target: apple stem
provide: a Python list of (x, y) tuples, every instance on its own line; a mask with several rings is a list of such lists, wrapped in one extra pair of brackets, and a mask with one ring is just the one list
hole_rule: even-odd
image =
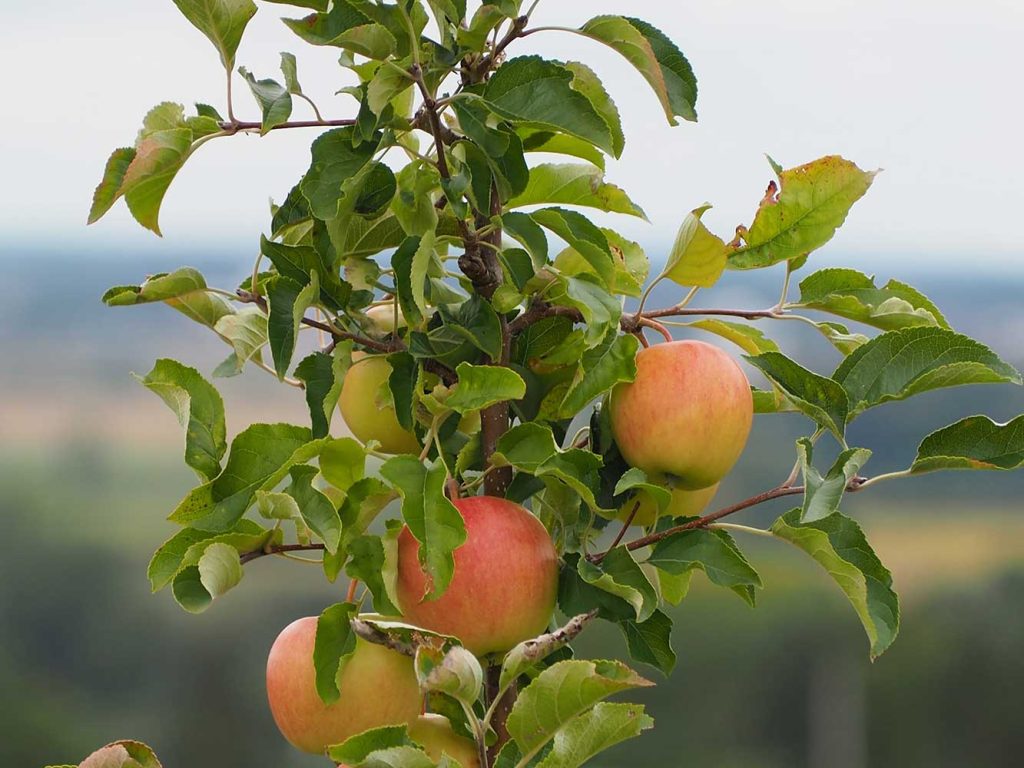
[(359, 584), (359, 579), (351, 579), (349, 583), (346, 598), (346, 602), (351, 603), (355, 603), (356, 591)]
[(641, 317), (637, 320), (641, 326), (650, 328), (662, 335), (667, 342), (671, 342), (674, 340), (669, 330), (662, 324), (649, 318)]

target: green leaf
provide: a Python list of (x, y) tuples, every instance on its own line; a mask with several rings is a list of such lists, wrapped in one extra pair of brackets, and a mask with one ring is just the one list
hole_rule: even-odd
[(640, 622), (629, 620), (620, 622), (619, 626), (625, 636), (630, 655), (633, 660), (653, 666), (669, 677), (676, 664), (676, 655), (671, 646), (670, 638), (672, 627), (672, 620), (660, 610), (656, 610), (646, 621)]
[(359, 768), (364, 765), (370, 768), (433, 768), (433, 762), (420, 750), (412, 746), (406, 725), (386, 726), (369, 730), (351, 737), (342, 744), (330, 746), (327, 751), (329, 757), (333, 761)]
[(502, 339), (501, 320), (490, 303), (478, 294), (473, 294), (468, 300), (457, 306), (454, 310), (448, 306), (439, 306), (439, 314), (445, 326), (470, 341), (474, 346), (493, 360), (500, 359)]
[(897, 635), (899, 626), (899, 601), (892, 589), (892, 576), (873, 552), (859, 526), (852, 520), (837, 512), (812, 523), (800, 523), (801, 509), (794, 509), (777, 520), (771, 528), (772, 533), (804, 550), (829, 573), (849, 599), (858, 615), (870, 640), (872, 659), (877, 658), (889, 647)]
[(366, 450), (357, 440), (350, 438), (340, 438), (326, 443), (320, 454), (319, 461), (320, 471), (326, 481), (339, 490), (347, 492), (351, 487), (365, 476)]
[(407, 238), (392, 256), (391, 263), (394, 272), (399, 301), (403, 314), (411, 326), (418, 326), (429, 313), (425, 287), (428, 269), (434, 254), (436, 236), (432, 230), (427, 232), (421, 237), (412, 236)]
[(641, 491), (652, 499), (662, 512), (666, 509), (672, 499), (672, 492), (665, 487), (651, 483), (644, 471), (638, 468), (630, 468), (617, 480), (613, 493), (617, 497), (630, 491)]
[(193, 490), (181, 501), (169, 518), (173, 522), (212, 531), (228, 530), (239, 520), (251, 504), (256, 490), (272, 490), (287, 474), (291, 467), (314, 458), (322, 448), (323, 441), (310, 442), (310, 430), (287, 424), (253, 424), (236, 436), (232, 442), (228, 460), (223, 472), (216, 479)]
[(661, 31), (638, 19), (618, 16), (598, 16), (585, 23), (579, 32), (611, 47), (625, 57), (640, 73), (653, 89), (662, 105), (670, 124), (676, 125), (676, 116), (692, 121), (696, 120), (695, 106), (697, 94), (697, 83), (691, 67), (681, 52)]
[(697, 569), (702, 569), (713, 584), (731, 589), (752, 606), (755, 601), (754, 588), (763, 587), (762, 582), (757, 572), (749, 563), (726, 531), (694, 528), (679, 532), (657, 543), (646, 563), (670, 574), (676, 575)]
[(548, 262), (548, 247), (547, 238), (544, 231), (530, 215), (522, 213), (508, 212), (501, 217), (502, 226), (505, 233), (522, 244), (531, 255), (535, 267), (539, 268)]
[(526, 383), (513, 369), (501, 366), (473, 365), (465, 362), (458, 365), (457, 369), (458, 383), (453, 393), (446, 401), (446, 405), (459, 413), (464, 413), (483, 409), (498, 402), (520, 400), (526, 395)]
[(461, 646), (455, 646), (447, 650), (429, 645), (421, 645), (417, 647), (414, 663), (420, 687), (425, 693), (442, 693), (454, 698), (466, 707), (472, 707), (480, 696), (483, 688), (483, 671), (479, 662), (473, 654)]
[(1022, 383), (1020, 374), (986, 346), (968, 337), (943, 328), (931, 327), (916, 327), (884, 333), (855, 350), (839, 365), (832, 377), (844, 387), (850, 398), (850, 418), (869, 408), (888, 401), (899, 400), (933, 389), (976, 383)]
[(393, 590), (389, 590), (386, 582), (389, 577), (394, 577), (394, 570), (389, 574), (389, 564), (384, 542), (380, 536), (364, 535), (352, 539), (347, 548), (350, 559), (345, 567), (347, 576), (365, 583), (373, 598), (374, 611), (386, 615), (398, 615), (399, 611), (391, 597)]
[(321, 3), (317, 0), (310, 0), (310, 4), (298, 3), (304, 7), (311, 7), (321, 12), (312, 14), (302, 19), (282, 19), (286, 26), (307, 42), (314, 45), (333, 45), (336, 39), (352, 28), (369, 23), (371, 19), (348, 0), (337, 0), (331, 4), (330, 12), (325, 12), (327, 3)]
[(748, 356), (744, 358), (764, 373), (766, 377), (782, 390), (795, 407), (818, 424), (832, 431), (842, 441), (850, 407), (846, 391), (842, 385), (835, 380), (821, 376), (803, 367), (779, 352), (767, 352), (756, 356)]
[(818, 331), (838, 350), (845, 356), (850, 354), (855, 350), (870, 340), (866, 335), (851, 332), (847, 327), (841, 324), (832, 322), (819, 322), (814, 324)]
[(491, 114), (486, 103), (481, 99), (468, 95), (452, 102), (451, 106), (459, 122), (459, 126), (465, 135), (479, 147), (488, 157), (499, 158), (505, 155), (510, 145), (510, 134), (505, 130), (498, 130), (488, 124)]
[(376, 115), (381, 115), (389, 104), (398, 96), (413, 86), (414, 82), (406, 69), (390, 61), (385, 61), (377, 70), (367, 86), (367, 104), (370, 110)]
[(223, 316), (219, 319), (214, 327), (215, 332), (233, 347), (233, 352), (214, 372), (214, 377), (228, 377), (240, 374), (246, 363), (252, 359), (261, 360), (261, 348), (268, 342), (268, 321), (262, 310), (255, 307), (246, 307), (236, 313)]
[(517, 679), (548, 657), (564, 648), (577, 637), (594, 618), (594, 614), (582, 614), (574, 617), (564, 626), (554, 631), (520, 643), (507, 653), (503, 660), (499, 680), (499, 690), (504, 691)]
[(611, 331), (618, 328), (622, 310), (621, 304), (601, 284), (599, 279), (591, 275), (584, 274), (577, 276), (564, 276), (560, 278), (560, 284), (550, 294), (553, 302), (569, 306), (579, 310), (584, 320), (584, 332), (588, 347), (596, 346), (606, 339)]
[(620, 335), (610, 334), (606, 342), (584, 353), (576, 374), (559, 409), (559, 413), (569, 418), (580, 412), (590, 402), (609, 390), (618, 382), (631, 382), (636, 377), (636, 357), (639, 347), (639, 341), (632, 335)]
[(564, 240), (588, 262), (605, 286), (613, 282), (615, 266), (607, 238), (602, 231), (581, 214), (565, 209), (554, 207), (535, 211), (531, 215), (535, 222), (548, 229)]
[(434, 195), (440, 188), (441, 180), (437, 169), (430, 163), (410, 163), (398, 173), (398, 188), (397, 195), (392, 203), (391, 209), (408, 234), (421, 237), (435, 230), (438, 222), (438, 212), (434, 204)]
[(631, 552), (625, 546), (617, 546), (606, 554), (599, 564), (590, 563), (586, 558), (581, 558), (578, 565), (578, 571), (582, 579), (588, 584), (625, 600), (634, 609), (636, 622), (644, 622), (652, 616), (658, 605), (658, 594), (648, 576), (634, 558)]
[(827, 156), (787, 171), (776, 167), (779, 179), (778, 188), (773, 182), (761, 204), (749, 229), (741, 231), (743, 244), (729, 256), (728, 266), (733, 269), (756, 269), (805, 256), (828, 242), (843, 223), (852, 205), (867, 192), (877, 172), (864, 172), (853, 163), (838, 156)]
[(595, 166), (576, 164), (541, 164), (531, 168), (529, 182), (525, 190), (507, 203), (509, 209), (545, 204), (573, 205), (593, 208), (604, 211), (627, 214), (646, 219), (646, 215), (641, 208), (634, 203), (621, 188), (605, 182), (603, 172)]
[(329, 498), (311, 484), (319, 472), (315, 467), (303, 465), (290, 467), (291, 483), (285, 490), (297, 503), (303, 520), (312, 532), (317, 535), (324, 544), (328, 553), (337, 552), (341, 536), (341, 521), (338, 513)]
[(537, 768), (577, 768), (587, 763), (596, 755), (625, 740), (639, 736), (642, 731), (652, 728), (655, 720), (646, 714), (643, 705), (601, 702), (572, 721), (555, 735), (551, 751), (537, 764)]
[(392, 484), (402, 497), (402, 514), (412, 534), (420, 544), (418, 556), (428, 578), (429, 586), (425, 599), (435, 599), (445, 593), (454, 572), (454, 551), (465, 542), (466, 535), (464, 523), (458, 510), (443, 493), (447, 473), (443, 465), (427, 468), (416, 456), (399, 455), (387, 460), (380, 468), (381, 475)]
[(224, 298), (208, 291), (204, 277), (195, 269), (184, 267), (169, 273), (163, 273), (151, 276), (139, 286), (117, 286), (110, 289), (101, 297), (106, 306), (127, 306), (162, 301), (191, 319), (212, 329), (221, 318), (235, 312), (234, 307)]
[(322, 352), (315, 352), (300, 361), (294, 372), (295, 377), (305, 384), (304, 394), (311, 416), (313, 438), (321, 438), (328, 435), (332, 415), (338, 401), (345, 373), (351, 362), (351, 342), (343, 342), (335, 348), (332, 356)]
[[(571, 61), (561, 64), (573, 74), (572, 88), (586, 96), (594, 108), (607, 124), (612, 137), (613, 153), (615, 157), (621, 156), (625, 143), (620, 114), (614, 102), (596, 73), (590, 67), (580, 62)], [(561, 147), (567, 148), (573, 146), (574, 137), (560, 134), (565, 141), (557, 142)], [(604, 168), (604, 157), (598, 153), (600, 160), (596, 165)], [(576, 140), (578, 144), (583, 142)]]
[(513, 58), (497, 69), (481, 94), (494, 112), (510, 120), (524, 122), (534, 127), (558, 131), (586, 140), (614, 156), (618, 156), (610, 128), (605, 120), (586, 96), (573, 88), (574, 73), (563, 65), (534, 56)]
[(93, 753), (80, 763), (78, 768), (162, 768), (160, 762), (151, 748), (142, 742), (134, 741), (119, 741), (108, 745)]
[(329, 705), (337, 701), (340, 697), (338, 682), (347, 661), (355, 650), (356, 638), (349, 622), (358, 614), (358, 606), (352, 603), (339, 603), (326, 608), (318, 618), (314, 647), (315, 684), (318, 695), (325, 704)]
[[(585, 160), (604, 171), (606, 164), (605, 155), (591, 144), (575, 137), (544, 130), (522, 128), (517, 131), (522, 139), (524, 152), (533, 153), (549, 153), (565, 155)], [(567, 66), (575, 67), (571, 61)]]
[(965, 469), (986, 470), (1012, 470), (1024, 466), (1024, 414), (1006, 423), (1000, 424), (985, 416), (971, 416), (930, 434), (920, 444), (910, 472), (916, 474), (939, 470)]
[(120, 191), (124, 196), (130, 212), (141, 225), (160, 235), (159, 212), (162, 201), (172, 181), (190, 154), (193, 138), (191, 130), (186, 127), (152, 133), (137, 144), (135, 156), (125, 171)]
[(553, 738), (576, 718), (607, 697), (625, 690), (652, 686), (651, 682), (640, 676), (619, 661), (568, 660), (559, 662), (540, 673), (522, 692), (510, 711), (507, 721), (508, 731), (523, 752), (528, 753), (538, 749)]
[(206, 548), (198, 564), (201, 583), (210, 595), (211, 599), (215, 599), (228, 591), (239, 583), (243, 577), (243, 573), (238, 550), (226, 543), (214, 543)]
[(726, 266), (728, 248), (723, 240), (709, 230), (700, 219), (711, 206), (705, 205), (695, 209), (685, 217), (678, 231), (676, 239), (667, 259), (663, 274), (681, 286), (711, 287), (719, 280)]
[(258, 80), (244, 67), (240, 67), (238, 71), (248, 84), (262, 112), (262, 118), (261, 135), (265, 135), (272, 129), (288, 120), (292, 111), (292, 99), (290, 90), (271, 79)]
[(874, 278), (851, 269), (829, 268), (814, 273), (800, 282), (800, 300), (788, 307), (812, 309), (830, 313), (884, 330), (916, 326), (929, 326), (950, 327), (938, 308), (922, 294), (910, 286), (892, 279), (881, 288), (875, 287)]
[(309, 201), (312, 213), (317, 219), (330, 220), (338, 216), (341, 202), (345, 194), (343, 187), (344, 183), (359, 173), (370, 161), (378, 148), (380, 137), (376, 136), (370, 141), (364, 141), (355, 146), (355, 127), (342, 127), (321, 134), (311, 146), (312, 162), (300, 184), (302, 192)]
[(768, 352), (779, 352), (779, 346), (761, 331), (753, 326), (715, 319), (707, 319), (689, 323), (686, 325), (713, 333), (732, 342), (751, 355), (758, 355)]
[(281, 52), (281, 69), (285, 79), (285, 87), (290, 94), (297, 95), (303, 95), (302, 87), (298, 79), (297, 70), (297, 61), (295, 55), (288, 52)]
[(241, 520), (228, 532), (219, 534), (188, 528), (181, 530), (161, 545), (154, 554), (147, 569), (147, 575), (153, 592), (163, 589), (186, 567), (197, 566), (206, 547), (214, 543), (223, 543), (231, 546), (241, 553), (251, 552), (261, 550), (267, 543), (277, 541), (281, 535), (280, 531), (269, 530), (250, 520)]
[(156, 360), (153, 368), (140, 382), (160, 397), (175, 413), (179, 422), (186, 429), (185, 452), (185, 463), (196, 471), (204, 480), (211, 480), (221, 473), (220, 461), (226, 452), (226, 427), (223, 401), (217, 390), (196, 370), (169, 359)]
[(217, 49), (222, 63), (227, 71), (233, 70), (236, 52), (246, 27), (257, 10), (256, 4), (249, 0), (172, 0), (185, 17), (212, 42)]
[(338, 47), (373, 60), (385, 60), (395, 51), (397, 45), (396, 39), (386, 27), (380, 24), (373, 23), (353, 27), (343, 32), (332, 40), (331, 45)]
[(494, 466), (511, 465), (516, 469), (541, 478), (548, 477), (558, 480), (576, 491), (593, 510), (598, 508), (594, 490), (598, 485), (597, 472), (601, 465), (601, 458), (592, 452), (579, 449), (559, 450), (550, 427), (536, 422), (527, 422), (516, 426), (506, 432), (498, 441), (496, 451), (490, 459)]
[(119, 148), (114, 150), (108, 159), (100, 182), (94, 192), (92, 205), (88, 217), (87, 224), (93, 224), (106, 214), (121, 195), (124, 178), (127, 171), (136, 156), (136, 150), (132, 148)]
[(304, 286), (287, 277), (278, 277), (270, 283), (268, 291), (269, 308), (268, 325), (268, 337), (278, 379), (283, 380), (286, 375), (294, 353), (302, 320), (307, 309), (315, 303), (319, 295), (319, 281), (315, 271), (310, 274), (310, 282)]
[(805, 488), (804, 499), (800, 522), (813, 522), (839, 511), (839, 506), (847, 487), (873, 453), (866, 449), (848, 449), (841, 452), (824, 478), (813, 466), (813, 444), (809, 438), (802, 438), (797, 441), (797, 451), (803, 474)]

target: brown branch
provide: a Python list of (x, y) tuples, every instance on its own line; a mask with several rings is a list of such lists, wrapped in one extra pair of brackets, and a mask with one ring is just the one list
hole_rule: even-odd
[(623, 524), (621, 529), (611, 544), (608, 548), (608, 551), (614, 550), (621, 542), (639, 510), (641, 503), (638, 499), (633, 505), (631, 510)]
[[(700, 528), (704, 528), (722, 518), (771, 500), (804, 493), (806, 487), (783, 485), (754, 496), (730, 506), (663, 531), (648, 535), (627, 543), (625, 547), (631, 551), (651, 545), (684, 531)], [(852, 493), (860, 490), (868, 480), (859, 476), (851, 479), (846, 488), (846, 492)], [(588, 558), (591, 562), (600, 563), (613, 547), (606, 551)]]
[(529, 20), (528, 16), (523, 15), (514, 20), (512, 26), (506, 34), (494, 47), (491, 53), (483, 57), (471, 71), (470, 81), (474, 83), (483, 81), (493, 66), (497, 63), (507, 47), (514, 41), (522, 36)]
[[(305, 325), (331, 334), (335, 342), (342, 340), (350, 340), (360, 345), (385, 354), (401, 350), (405, 347), (397, 340), (386, 342), (380, 341), (364, 336), (340, 330), (336, 327), (308, 317), (303, 317), (300, 322)], [(236, 292), (241, 303), (251, 303), (261, 308), (265, 313), (269, 310), (265, 297), (240, 289)]]
[(265, 556), (298, 551), (324, 551), (326, 547), (322, 544), (286, 544), (284, 545), (277, 545), (254, 551), (242, 554), (240, 557), (240, 561), (243, 565), (253, 560), (261, 558)]
[[(491, 724), (497, 738), (488, 751), (488, 763), (493, 765), (500, 750), (511, 739), (507, 727), (507, 720), (518, 694), (517, 686), (514, 681), (504, 692), (500, 701), (495, 707), (491, 719)], [(500, 692), (500, 683), (501, 665), (490, 665), (486, 671), (486, 702), (489, 707)]]
[[(306, 120), (285, 122), (272, 127), (270, 130), (277, 130), (293, 128), (336, 127), (354, 126), (357, 122), (353, 119), (324, 120), (317, 119), (315, 120)], [(253, 130), (262, 130), (262, 123), (255, 121), (236, 121), (223, 121), (218, 124), (221, 130), (234, 134), (240, 131)]]

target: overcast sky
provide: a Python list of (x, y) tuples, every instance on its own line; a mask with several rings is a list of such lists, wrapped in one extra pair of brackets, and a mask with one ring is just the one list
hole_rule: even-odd
[[(621, 219), (617, 225), (658, 256), (685, 212), (707, 200), (716, 206), (704, 219), (723, 236), (749, 220), (771, 174), (765, 152), (787, 167), (836, 152), (867, 168), (885, 168), (829, 250), (862, 258), (885, 274), (888, 263), (913, 259), (947, 269), (1021, 264), (1024, 103), (1019, 86), (1024, 67), (1024, 4), (1018, 0), (736, 0), (685, 2), (657, 0), (542, 0), (534, 19), (540, 24), (578, 25), (593, 15), (618, 11), (642, 17), (664, 30), (686, 53), (700, 80), (699, 123), (670, 128), (646, 83), (617, 55), (597, 44), (562, 32), (531, 36), (513, 51), (584, 59), (600, 72), (623, 114), (628, 145), (621, 161), (609, 163), (608, 179), (626, 188), (651, 217), (652, 225)], [(89, 230), (84, 227), (89, 200), (110, 149), (130, 143), (147, 108), (162, 100), (223, 104), (222, 77), (214, 48), (180, 16), (170, 0), (97, 0), (81, 4), (18, 3), (0, 25), (0, 64), (6, 80), (0, 136), (0, 249), (8, 251), (31, 239), (85, 245), (127, 255), (143, 250), (169, 257), (199, 243), (218, 251), (254, 249), (267, 222), (267, 199), (282, 198), (308, 164), (309, 131), (283, 131), (264, 139), (244, 135), (214, 142), (201, 149), (174, 183), (162, 209), (163, 242), (134, 225), (122, 203)], [(302, 85), (331, 117), (351, 117), (354, 101), (333, 94), (345, 82), (333, 49), (313, 49), (299, 42), (277, 19), (295, 9), (262, 2), (237, 58), (260, 77), (277, 76), (279, 50), (296, 51)], [(243, 84), (236, 89), (237, 112), (252, 120), (259, 115)]]

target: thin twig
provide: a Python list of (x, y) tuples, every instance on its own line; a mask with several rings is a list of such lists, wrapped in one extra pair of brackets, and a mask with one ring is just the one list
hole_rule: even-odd
[(631, 525), (641, 505), (641, 501), (638, 499), (633, 505), (631, 510), (623, 524), (621, 529), (611, 544), (608, 548), (608, 551), (614, 550), (621, 542), (624, 537), (626, 532)]
[(321, 551), (325, 550), (324, 544), (286, 544), (284, 545), (277, 545), (246, 553), (240, 556), (240, 562), (244, 564), (265, 556), (298, 551)]
[[(341, 119), (331, 120), (315, 119), (311, 120), (288, 121), (274, 126), (269, 130), (275, 131), (285, 129), (327, 127), (339, 127), (352, 126), (356, 124), (355, 119)], [(231, 119), (219, 123), (219, 127), (230, 135), (241, 131), (262, 130), (262, 123), (257, 121), (240, 121)]]

